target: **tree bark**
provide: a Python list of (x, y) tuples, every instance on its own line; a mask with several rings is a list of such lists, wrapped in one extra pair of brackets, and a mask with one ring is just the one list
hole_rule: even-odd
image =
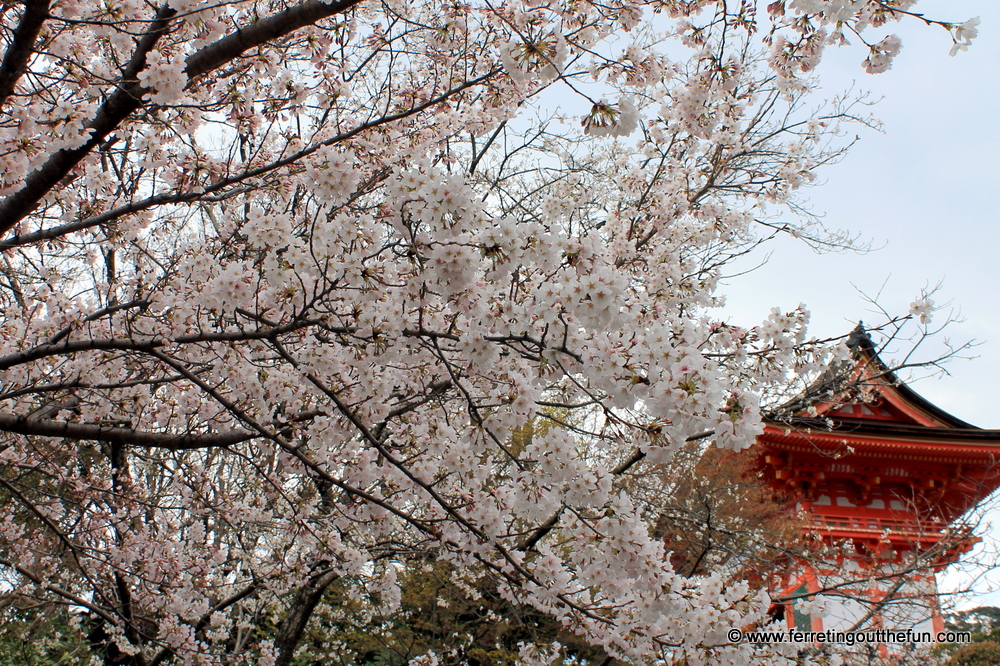
[[(143, 98), (149, 90), (139, 82), (138, 75), (146, 66), (146, 58), (157, 42), (167, 32), (176, 11), (164, 4), (140, 41), (132, 58), (122, 74), (117, 88), (102, 106), (89, 126), (92, 131), (90, 139), (81, 147), (71, 150), (62, 150), (54, 154), (39, 169), (28, 175), (22, 188), (0, 203), (0, 235), (6, 234), (35, 209), (38, 203), (96, 147), (101, 144), (134, 112), (148, 104)], [(198, 76), (211, 72), (247, 51), (327, 17), (341, 13), (358, 4), (361, 0), (343, 0), (329, 4), (315, 0), (309, 0), (235, 31), (187, 58), (185, 71), (189, 83)]]
[(31, 56), (35, 51), (34, 47), (38, 35), (45, 20), (48, 16), (49, 0), (28, 0), (25, 4), (25, 9), (20, 21), (11, 38), (10, 44), (0, 65), (0, 105), (2, 105), (14, 90), (17, 82), (25, 71)]
[(310, 618), (326, 589), (338, 577), (335, 572), (327, 570), (314, 575), (297, 592), (291, 607), (279, 628), (274, 645), (278, 652), (275, 666), (289, 666)]

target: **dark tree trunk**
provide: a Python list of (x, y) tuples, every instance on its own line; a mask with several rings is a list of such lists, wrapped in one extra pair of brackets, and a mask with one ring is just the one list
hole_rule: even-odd
[(280, 626), (274, 644), (278, 652), (275, 666), (289, 666), (310, 618), (326, 589), (337, 577), (336, 573), (331, 571), (323, 571), (312, 576), (297, 592), (291, 607)]

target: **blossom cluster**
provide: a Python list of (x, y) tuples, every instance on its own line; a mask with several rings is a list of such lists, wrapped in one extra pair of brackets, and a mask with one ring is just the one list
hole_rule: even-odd
[(864, 68), (868, 73), (873, 74), (881, 73), (887, 71), (891, 66), (893, 58), (898, 54), (902, 46), (900, 38), (895, 35), (890, 35), (878, 43), (870, 47), (870, 54), (863, 63)]
[(922, 297), (912, 302), (908, 312), (909, 316), (917, 318), (922, 325), (926, 325), (931, 322), (935, 309), (935, 304), (933, 300), (926, 296)]
[(183, 59), (173, 58), (156, 49), (146, 55), (146, 68), (139, 72), (138, 77), (141, 83), (151, 91), (147, 95), (149, 100), (156, 104), (168, 104), (176, 101), (182, 96), (187, 77), (184, 75), (185, 65)]
[(950, 55), (954, 56), (961, 51), (967, 51), (971, 44), (971, 40), (978, 36), (978, 27), (980, 23), (979, 17), (975, 17), (964, 22), (954, 28), (953, 35), (954, 43), (950, 51)]

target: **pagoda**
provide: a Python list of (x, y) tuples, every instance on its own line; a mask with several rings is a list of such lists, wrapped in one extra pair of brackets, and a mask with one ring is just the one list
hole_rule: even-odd
[(881, 360), (868, 333), (859, 325), (848, 340), (854, 359), (832, 369), (799, 398), (787, 404), (765, 421), (765, 428), (752, 450), (762, 479), (788, 501), (789, 511), (800, 519), (826, 556), (805, 561), (774, 588), (772, 595), (785, 600), (809, 598), (821, 600), (826, 612), (808, 614), (791, 601), (778, 608), (789, 626), (801, 631), (844, 631), (862, 627), (939, 632), (943, 629), (935, 575), (979, 541), (962, 522), (962, 517), (1000, 486), (1000, 431), (979, 429), (937, 408), (900, 381)]

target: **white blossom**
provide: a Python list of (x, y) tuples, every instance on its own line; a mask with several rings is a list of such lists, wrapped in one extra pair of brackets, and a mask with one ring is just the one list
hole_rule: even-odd
[(954, 28), (953, 33), (954, 43), (950, 51), (950, 57), (955, 55), (961, 51), (967, 51), (970, 45), (972, 40), (978, 36), (978, 27), (980, 23), (980, 17), (975, 17), (964, 22)]
[(911, 302), (908, 314), (912, 317), (916, 317), (923, 326), (931, 323), (935, 308), (935, 304), (933, 300), (925, 296)]
[(877, 44), (870, 48), (870, 56), (862, 63), (867, 72), (873, 74), (885, 72), (891, 68), (893, 58), (899, 53), (902, 47), (901, 41), (899, 37), (895, 35), (889, 35)]
[(151, 50), (146, 57), (147, 67), (137, 75), (140, 81), (145, 87), (152, 89), (146, 96), (154, 103), (159, 104), (167, 104), (177, 101), (183, 93), (187, 80), (184, 71), (186, 65), (182, 58), (166, 58), (160, 50)]

